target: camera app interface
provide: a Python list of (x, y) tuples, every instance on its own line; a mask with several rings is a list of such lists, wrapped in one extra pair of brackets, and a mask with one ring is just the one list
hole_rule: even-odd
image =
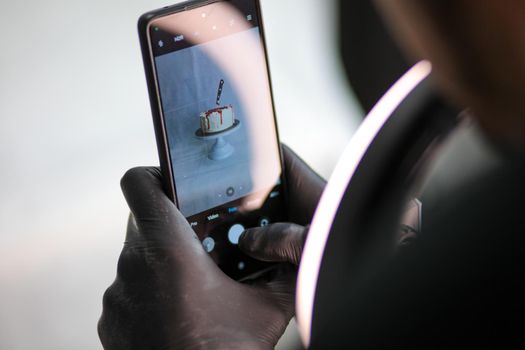
[(173, 14), (153, 21), (150, 27), (150, 36), (162, 109), (179, 209), (186, 216), (207, 250), (223, 269), (231, 275), (241, 275), (257, 268), (255, 262), (241, 255), (236, 246), (239, 236), (247, 227), (262, 226), (281, 219), (284, 212), (281, 184), (282, 170), (265, 55), (255, 3), (250, 1), (221, 1), (205, 6)]

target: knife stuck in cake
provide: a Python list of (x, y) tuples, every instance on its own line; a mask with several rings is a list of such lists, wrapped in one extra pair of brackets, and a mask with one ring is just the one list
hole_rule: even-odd
[(224, 84), (224, 80), (222, 79), (221, 79), (219, 84), (217, 96), (216, 103), (217, 106), (220, 106), (220, 101)]
[(203, 134), (211, 134), (220, 132), (228, 129), (234, 126), (235, 121), (235, 117), (234, 113), (233, 106), (229, 105), (220, 107), (220, 102), (224, 85), (224, 81), (225, 80), (221, 79), (219, 85), (216, 102), (217, 107), (213, 109), (207, 111), (200, 114), (200, 123), (201, 129)]

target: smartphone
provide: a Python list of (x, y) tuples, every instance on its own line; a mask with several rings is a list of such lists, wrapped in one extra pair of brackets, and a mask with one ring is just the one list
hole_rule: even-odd
[(140, 18), (138, 26), (162, 173), (166, 191), (195, 231), (205, 250), (225, 273), (234, 279), (242, 280), (267, 269), (271, 266), (244, 255), (238, 247), (239, 236), (247, 228), (262, 226), (287, 219), (285, 182), (282, 157), (277, 128), (259, 0), (202, 0), (181, 3), (143, 14)]

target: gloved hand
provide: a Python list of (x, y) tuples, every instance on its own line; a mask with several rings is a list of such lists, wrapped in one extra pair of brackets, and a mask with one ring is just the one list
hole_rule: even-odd
[(159, 170), (155, 168), (137, 168), (129, 171), (122, 180), (122, 188), (132, 213), (129, 220), (126, 240), (118, 264), (116, 281), (107, 289), (103, 299), (103, 311), (98, 327), (99, 335), (105, 349), (272, 349), (283, 333), (293, 314), (293, 289), (290, 285), (292, 270), (286, 265), (279, 266), (271, 275), (247, 285), (232, 280), (219, 269), (205, 251), (189, 224), (164, 193), (162, 189)]
[(289, 221), (299, 225), (305, 226), (310, 224), (322, 194), (326, 185), (326, 181), (322, 178), (314, 171), (286, 145), (283, 145), (284, 170), (287, 181), (288, 197), (288, 203)]
[[(127, 172), (122, 181), (122, 188), (132, 213), (129, 220), (126, 241), (119, 261), (116, 280), (104, 294), (104, 307), (98, 328), (100, 337), (105, 349), (178, 349), (207, 348), (248, 349), (273, 348), (281, 336), (294, 312), (294, 301), (296, 268), (289, 264), (283, 264), (273, 271), (248, 285), (236, 282), (224, 275), (204, 251), (200, 242), (185, 219), (162, 191), (159, 171), (155, 168), (137, 168)], [(317, 175), (288, 148), (284, 146), (284, 160), (289, 192), (291, 219), (299, 223), (309, 223), (325, 184), (324, 180)], [(304, 242), (305, 232), (301, 226), (295, 226), (300, 231)], [(281, 261), (288, 261), (286, 253)], [(289, 262), (297, 263), (298, 258)]]
[[(306, 239), (307, 233), (316, 208), (325, 186), (327, 182), (317, 174), (287, 146), (283, 145), (283, 152), (288, 189), (290, 223), (278, 223), (264, 227), (248, 229), (239, 237), (239, 247), (248, 255), (261, 261), (290, 263), (298, 267)], [(295, 286), (295, 275), (290, 283)]]
[[(269, 262), (284, 262), (299, 265), (309, 226), (305, 227), (291, 223), (277, 223), (264, 227), (247, 229), (239, 238), (239, 247), (248, 255), (259, 260)], [(289, 203), (290, 221), (304, 225), (310, 223), (325, 185), (324, 181), (287, 147), (283, 146), (289, 190)], [(412, 245), (419, 233), (421, 224), (421, 203), (413, 198), (408, 204), (401, 221), (398, 237), (398, 248), (404, 248)]]

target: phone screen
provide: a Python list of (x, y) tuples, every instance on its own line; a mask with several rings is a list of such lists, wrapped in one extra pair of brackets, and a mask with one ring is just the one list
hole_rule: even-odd
[(238, 279), (260, 270), (264, 265), (242, 254), (237, 246), (239, 237), (246, 227), (263, 226), (286, 219), (280, 151), (258, 6), (255, 1), (220, 1), (160, 17), (151, 21), (148, 29), (151, 52), (153, 56), (159, 100), (174, 186), (176, 203), (201, 240), (204, 248), (227, 274)]

